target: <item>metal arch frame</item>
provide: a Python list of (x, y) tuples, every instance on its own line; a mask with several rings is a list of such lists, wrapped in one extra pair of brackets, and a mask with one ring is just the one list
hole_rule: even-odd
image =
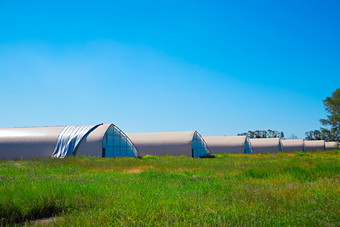
[(247, 145), (248, 144), (250, 149), (250, 153), (246, 153), (248, 154), (252, 154), (253, 152), (253, 148), (251, 143), (250, 142), (248, 137), (246, 135), (245, 139), (244, 150), (244, 154), (246, 154), (245, 151), (245, 145), (247, 141)]
[[(132, 144), (134, 149), (136, 152), (136, 158), (137, 158), (139, 153), (135, 145), (134, 144), (126, 134), (117, 126), (113, 124), (110, 124), (110, 125), (107, 130), (106, 130), (104, 135), (106, 135), (107, 132), (112, 125), (113, 127), (113, 128), (117, 129), (117, 131), (123, 135), (127, 140), (128, 141)], [(103, 146), (103, 140), (102, 142), (102, 148)]]
[(114, 127), (123, 135), (124, 135), (127, 140), (132, 144), (134, 149), (135, 149), (136, 153), (136, 157), (138, 157), (138, 151), (136, 147), (126, 134), (117, 126), (115, 124)]
[(305, 139), (303, 139), (303, 152), (305, 152)]
[[(198, 131), (194, 131), (193, 137), (192, 140), (192, 142), (196, 133), (201, 140), (205, 146), (208, 152), (208, 156), (210, 154), (210, 150), (207, 144), (203, 138)], [(194, 159), (194, 155), (192, 150), (192, 156)], [(191, 141), (191, 145), (192, 147), (192, 143)]]
[(281, 138), (279, 138), (279, 152), (283, 152), (283, 146), (281, 142)]

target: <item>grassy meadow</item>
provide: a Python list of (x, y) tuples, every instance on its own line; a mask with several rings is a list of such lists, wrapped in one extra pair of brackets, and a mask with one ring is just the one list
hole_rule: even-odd
[(204, 225), (242, 226), (246, 225), (267, 226), (340, 226), (340, 150), (332, 151), (281, 153), (274, 155), (267, 154), (257, 155), (219, 155), (214, 158), (195, 159), (184, 157), (155, 157), (149, 156), (142, 159), (126, 158), (107, 158), (73, 157), (62, 159), (41, 159), (13, 161), (0, 161), (0, 225), (41, 225), (72, 226), (115, 225), (121, 226), (132, 225)]

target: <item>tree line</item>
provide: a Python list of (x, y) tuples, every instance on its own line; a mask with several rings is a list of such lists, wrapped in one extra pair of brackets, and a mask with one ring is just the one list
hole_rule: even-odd
[(340, 88), (335, 91), (334, 91), (330, 97), (326, 97), (323, 101), (324, 106), (327, 113), (327, 118), (325, 119), (320, 119), (320, 123), (324, 126), (328, 127), (329, 128), (321, 127), (320, 129), (309, 131), (305, 133), (305, 139), (310, 140), (319, 140), (332, 141), (336, 141), (340, 142)]
[(284, 136), (284, 132), (277, 131), (269, 129), (267, 130), (260, 130), (250, 131), (242, 133), (239, 133), (238, 136), (247, 136), (249, 138), (283, 138)]
[[(319, 140), (332, 141), (336, 141), (340, 142), (340, 88), (334, 91), (330, 97), (326, 97), (323, 101), (324, 106), (327, 113), (327, 119), (320, 119), (321, 124), (327, 127), (322, 127), (316, 130), (312, 130), (305, 133), (305, 140)], [(250, 131), (238, 134), (238, 136), (246, 136), (249, 138), (284, 138), (284, 132), (269, 129), (267, 130), (258, 130)], [(291, 135), (295, 138), (297, 136)]]

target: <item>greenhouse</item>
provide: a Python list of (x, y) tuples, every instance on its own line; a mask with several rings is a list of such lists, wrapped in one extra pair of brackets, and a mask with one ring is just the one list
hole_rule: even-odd
[(334, 141), (329, 141), (331, 142), (325, 142), (325, 150), (328, 150), (339, 149), (339, 143)]
[(36, 127), (8, 128), (0, 128), (0, 159), (19, 159), (42, 158), (50, 157), (63, 158), (72, 155), (80, 155), (102, 157), (137, 157), (137, 150), (126, 135), (116, 126), (112, 124), (99, 124), (95, 125), (75, 126)]
[(166, 132), (144, 133), (127, 133), (127, 135), (131, 140), (137, 149), (139, 156), (151, 155), (156, 156), (167, 156), (165, 155), (179, 156), (183, 155), (185, 156), (197, 158), (198, 157), (203, 157), (209, 154), (209, 150), (204, 140), (201, 136), (197, 131), (188, 131), (186, 132)]
[(324, 140), (312, 140), (310, 141), (304, 141), (304, 151), (310, 151), (325, 150), (325, 144)]
[(212, 154), (219, 154), (223, 153), (232, 154), (239, 154), (252, 153), (250, 145), (246, 136), (209, 136), (207, 137), (203, 137), (208, 146), (211, 153)]
[(304, 151), (304, 143), (303, 139), (283, 139), (279, 142), (281, 142), (281, 151), (287, 152), (300, 151)]
[(249, 139), (250, 145), (252, 149), (252, 153), (256, 154), (261, 153), (278, 153), (280, 150), (280, 139), (278, 138), (256, 138), (254, 139)]

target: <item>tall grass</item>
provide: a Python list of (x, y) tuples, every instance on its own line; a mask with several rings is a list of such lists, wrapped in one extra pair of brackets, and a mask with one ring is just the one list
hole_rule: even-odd
[(148, 157), (144, 159), (122, 158), (113, 158), (72, 157), (65, 159), (41, 159), (14, 161), (0, 161), (0, 225), (23, 224), (32, 224), (34, 220), (52, 217), (59, 217), (51, 225), (163, 225), (223, 225), (227, 226), (242, 225), (297, 225), (340, 226), (340, 154), (338, 150), (321, 152), (293, 153), (280, 153), (276, 155), (220, 155), (215, 158), (205, 159), (195, 159), (183, 157)]

